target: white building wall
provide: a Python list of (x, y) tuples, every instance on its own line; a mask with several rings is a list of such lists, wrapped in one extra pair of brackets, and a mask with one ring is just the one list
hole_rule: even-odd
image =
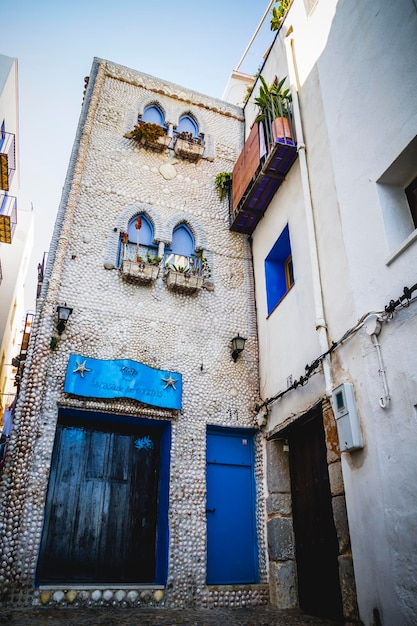
[[(0, 260), (2, 271), (2, 279), (0, 283), (0, 394), (0, 415), (4, 408), (12, 403), (16, 392), (14, 381), (16, 371), (11, 364), (11, 359), (19, 354), (25, 315), (25, 301), (24, 288), (29, 259), (33, 244), (33, 213), (20, 209), (18, 204), (17, 224), (12, 243), (0, 243)], [(19, 134), (18, 111), (18, 60), (0, 54), (0, 124), (5, 121), (5, 131), (15, 135), (15, 170), (12, 177), (8, 194), (17, 198), (19, 190)]]
[[(369, 3), (347, 13), (343, 3), (338, 4), (325, 51), (318, 61), (318, 67), (346, 252), (349, 262), (350, 285), (357, 318), (371, 310), (382, 311), (391, 299), (395, 300), (402, 294), (404, 286), (412, 287), (416, 282), (417, 252), (414, 227), (409, 223), (408, 232), (403, 230), (404, 220), (400, 213), (405, 197), (403, 190), (417, 174), (416, 160), (410, 160), (406, 169), (398, 170), (395, 182), (402, 197), (396, 204), (396, 217), (388, 224), (378, 180), (404, 150), (415, 140), (417, 112), (413, 95), (417, 87), (417, 77), (414, 68), (417, 51), (417, 16), (415, 3), (403, 1), (392, 7), (383, 2)], [(411, 304), (409, 309), (397, 312), (383, 327), (379, 336), (391, 400), (386, 409), (380, 408), (379, 399), (385, 395), (375, 351), (366, 332), (359, 333), (356, 339), (360, 352), (357, 356), (341, 351), (343, 364), (353, 378), (367, 447), (355, 463), (343, 454), (343, 466), (359, 601), (365, 623), (371, 622), (373, 609), (378, 608), (383, 623), (410, 624), (413, 620), (417, 609), (415, 593), (417, 579), (416, 538), (416, 510), (417, 494), (412, 477), (417, 469), (414, 451), (416, 446), (415, 409), (417, 397), (417, 368), (410, 350), (417, 327), (415, 305)], [(336, 90), (333, 85), (334, 75), (346, 77)], [(362, 355), (363, 374), (356, 364)], [(372, 514), (364, 516), (364, 503)], [(400, 250), (400, 254), (393, 261), (391, 255)], [(401, 251), (404, 241), (411, 245)]]
[[(339, 341), (367, 312), (383, 312), (386, 305), (416, 283), (417, 251), (415, 229), (406, 214), (405, 188), (417, 174), (415, 157), (416, 101), (417, 16), (415, 2), (404, 0), (391, 6), (384, 2), (366, 2), (354, 7), (349, 2), (319, 2), (308, 16), (303, 1), (294, 1), (262, 72), (268, 82), (290, 74), (290, 68), (283, 69), (283, 63), (294, 63), (305, 142), (328, 341)], [(384, 316), (379, 340), (391, 399), (383, 409), (379, 401), (385, 394), (377, 354), (365, 327), (359, 329), (331, 354), (331, 368), (334, 387), (343, 382), (353, 382), (365, 449), (352, 453), (342, 453), (342, 465), (360, 615), (364, 625), (373, 624), (377, 613), (384, 624), (411, 624), (415, 620), (417, 571), (416, 548), (416, 438), (417, 370), (413, 353), (417, 321), (414, 301), (388, 318)], [(316, 331), (304, 206), (297, 160), (253, 234), (253, 241), (259, 333), (261, 393), (264, 400), (285, 389), (288, 375), (301, 376), (305, 365), (320, 355)], [(289, 224), (296, 284), (270, 316), (266, 318), (264, 260), (286, 223)], [(271, 405), (267, 431), (271, 431), (304, 413), (325, 395), (325, 381), (320, 369), (304, 387), (293, 390)], [(293, 39), (293, 56), (287, 54), (289, 40)]]

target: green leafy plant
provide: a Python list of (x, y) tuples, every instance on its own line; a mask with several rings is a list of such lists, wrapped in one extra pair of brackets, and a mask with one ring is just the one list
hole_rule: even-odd
[(227, 196), (231, 186), (232, 178), (232, 173), (230, 172), (222, 171), (217, 174), (215, 180), (215, 185), (219, 195), (221, 201)]
[(148, 253), (146, 253), (146, 263), (150, 264), (151, 265), (159, 265), (163, 257), (153, 256)]
[(272, 16), (270, 25), (271, 31), (277, 31), (280, 27), (288, 10), (292, 0), (275, 0), (279, 3), (279, 7), (273, 7), (272, 12)]
[(59, 344), (59, 338), (55, 336), (54, 335), (51, 339), (50, 344), (50, 346), (49, 346), (52, 351), (55, 351), (57, 348)]
[(291, 101), (291, 93), (289, 88), (285, 89), (283, 87), (287, 77), (275, 83), (275, 82), (269, 86), (261, 74), (259, 77), (261, 83), (258, 95), (254, 100), (255, 104), (259, 107), (260, 113), (256, 119), (257, 123), (261, 122), (272, 121), (278, 117), (289, 117), (289, 105)]
[(133, 130), (130, 134), (131, 138), (132, 138), (138, 141), (143, 141), (151, 143), (156, 142), (158, 138), (162, 137), (166, 135), (165, 129), (158, 124), (149, 122), (142, 122), (135, 126)]
[(199, 275), (203, 276), (205, 278), (210, 278), (211, 276), (211, 269), (208, 262), (207, 258), (203, 256), (203, 252), (199, 250), (196, 254), (196, 258), (200, 267), (200, 271)]
[(190, 276), (192, 275), (192, 271), (190, 267), (185, 267), (185, 266), (166, 263), (165, 266), (165, 271), (167, 272), (172, 271), (186, 276)]
[(162, 260), (162, 257), (154, 256), (147, 252), (145, 256), (145, 259), (144, 257), (140, 255), (136, 255), (135, 259), (137, 263), (139, 263), (151, 265), (155, 265), (155, 266), (159, 265), (161, 260)]
[(186, 276), (200, 276), (206, 279), (211, 277), (211, 269), (207, 260), (203, 255), (203, 251), (198, 251), (195, 256), (195, 259), (189, 259), (189, 265), (178, 265), (167, 263), (165, 265), (165, 272), (173, 271), (182, 274)]

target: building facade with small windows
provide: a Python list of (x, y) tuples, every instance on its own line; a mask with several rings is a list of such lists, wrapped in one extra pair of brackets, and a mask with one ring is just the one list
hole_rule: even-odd
[[(268, 602), (266, 545), (263, 506), (263, 443), (254, 421), (258, 392), (257, 347), (251, 256), (248, 242), (229, 229), (229, 202), (220, 199), (214, 181), (219, 172), (231, 170), (243, 144), (243, 118), (241, 108), (103, 60), (94, 60), (54, 232), (16, 414), (9, 463), (2, 477), (1, 499), (2, 523), (11, 533), (2, 532), (1, 590), (3, 602), (26, 606), (157, 606), (178, 607), (261, 604)], [(232, 339), (239, 335), (247, 340), (244, 351), (232, 357)]]
[[(32, 211), (24, 210), (17, 204), (20, 184), (20, 171), (18, 95), (18, 60), (4, 55), (0, 55), (0, 434), (2, 430), (2, 417), (6, 408), (13, 405), (21, 372), (21, 365), (14, 359), (19, 355), (25, 327), (25, 297), (24, 288), (33, 241), (34, 216)], [(3, 460), (0, 451), (0, 468)]]
[[(247, 234), (252, 240), (258, 325), (261, 404), (258, 419), (267, 440), (267, 514), (271, 599), (279, 605), (292, 601), (308, 613), (366, 624), (413, 624), (417, 613), (417, 538), (416, 442), (417, 370), (414, 348), (417, 329), (417, 225), (415, 214), (417, 123), (416, 94), (417, 14), (413, 0), (390, 4), (382, 1), (360, 3), (294, 0), (290, 5), (245, 107), (246, 141), (232, 174), (232, 230)], [(281, 116), (290, 123), (290, 134), (274, 130), (282, 127)]]
[[(308, 614), (369, 626), (414, 624), (416, 612), (416, 443), (417, 372), (413, 349), (416, 333), (416, 106), (417, 16), (413, 0), (391, 3), (366, 1), (356, 8), (341, 0), (292, 1), (244, 109), (102, 60), (95, 59), (56, 226), (11, 441), (12, 465), (3, 473), (0, 501), (3, 529), (0, 565), (3, 602), (27, 606), (242, 606), (270, 601), (281, 609), (299, 607)], [(233, 171), (229, 205), (218, 197), (214, 182), (216, 175)], [(243, 353), (230, 340), (246, 338)]]

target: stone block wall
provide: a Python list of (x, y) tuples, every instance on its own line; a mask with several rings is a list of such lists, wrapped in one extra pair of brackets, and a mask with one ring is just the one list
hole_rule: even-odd
[(296, 578), (296, 568), (292, 519), (291, 493), (288, 454), (282, 440), (267, 441), (267, 458), (266, 463), (268, 496), (266, 501), (267, 513), (267, 530), (270, 576), (270, 594), (272, 604), (282, 609), (298, 607), (298, 598)]

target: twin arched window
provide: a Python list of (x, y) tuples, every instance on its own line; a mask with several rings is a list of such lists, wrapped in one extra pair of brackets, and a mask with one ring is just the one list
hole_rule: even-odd
[[(157, 104), (152, 104), (144, 108), (143, 115), (139, 118), (138, 122), (145, 122), (157, 124), (166, 129), (167, 129), (164, 112), (162, 110)], [(200, 137), (199, 127), (198, 124), (190, 114), (185, 114), (180, 117), (177, 128), (175, 130), (175, 134), (186, 133), (196, 139)]]
[[(122, 239), (121, 259), (126, 260), (135, 260), (147, 261), (149, 257), (157, 257), (158, 247), (154, 240), (154, 232), (152, 222), (143, 214), (138, 214), (130, 220), (127, 231)], [(177, 225), (174, 230), (171, 245), (165, 249), (164, 261), (169, 267), (184, 270), (194, 269), (198, 261), (196, 254), (194, 237), (189, 227), (185, 223)]]

